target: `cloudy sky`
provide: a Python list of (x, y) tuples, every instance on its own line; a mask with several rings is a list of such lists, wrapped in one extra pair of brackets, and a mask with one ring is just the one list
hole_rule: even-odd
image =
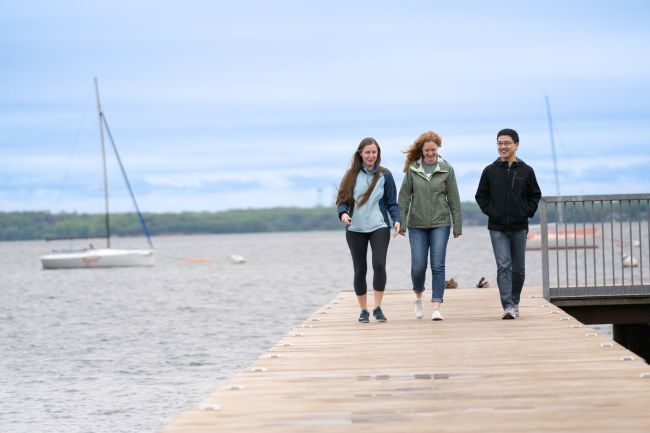
[[(545, 195), (556, 195), (544, 95), (549, 96), (555, 129), (561, 194), (597, 194), (650, 192), (650, 3), (646, 1), (383, 1), (252, 1), (166, 0), (60, 1), (0, 0), (0, 211), (33, 210), (101, 212), (103, 204), (98, 125), (92, 78), (98, 76), (102, 105), (141, 208), (151, 212), (292, 206), (332, 205), (336, 188), (360, 139), (373, 135), (381, 144), (384, 165), (393, 171), (399, 186), (404, 149), (423, 131), (434, 129), (444, 138), (441, 153), (455, 168), (463, 200), (472, 200), (482, 168), (496, 158), (495, 133), (505, 126), (520, 131), (519, 156), (534, 167)], [(119, 212), (133, 209), (113, 158), (108, 161), (112, 208)]]

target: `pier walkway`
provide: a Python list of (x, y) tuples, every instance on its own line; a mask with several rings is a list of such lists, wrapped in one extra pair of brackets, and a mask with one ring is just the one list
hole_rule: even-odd
[(342, 292), (289, 333), (251, 365), (202, 401), (162, 429), (162, 433), (253, 432), (258, 433), (417, 432), (650, 432), (650, 366), (606, 335), (599, 335), (542, 298), (542, 288), (525, 287), (520, 307), (521, 317), (516, 320), (501, 320), (497, 288), (446, 290), (443, 322), (430, 321), (430, 305), (423, 320), (415, 320), (413, 312), (413, 294), (409, 291), (387, 291), (382, 305), (389, 322), (357, 323), (358, 309), (354, 292)]

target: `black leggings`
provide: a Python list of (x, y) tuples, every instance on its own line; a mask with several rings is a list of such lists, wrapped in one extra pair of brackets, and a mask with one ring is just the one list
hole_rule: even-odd
[(384, 291), (387, 282), (386, 265), (387, 251), (390, 239), (390, 228), (381, 228), (369, 233), (362, 233), (346, 230), (346, 239), (351, 253), (354, 270), (354, 289), (357, 296), (361, 296), (367, 293), (366, 275), (367, 273), (367, 255), (368, 243), (370, 244), (372, 253), (373, 279), (373, 289), (376, 291)]

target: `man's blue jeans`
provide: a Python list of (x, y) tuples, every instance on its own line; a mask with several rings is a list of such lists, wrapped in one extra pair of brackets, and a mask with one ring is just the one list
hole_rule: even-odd
[(520, 301), (520, 297), (525, 277), (525, 257), (527, 230), (505, 232), (494, 230), (489, 230), (494, 254), (497, 266), (497, 284), (499, 289), (501, 301), (504, 310), (518, 305)]
[(414, 228), (409, 228), (409, 239), (411, 251), (411, 275), (414, 292), (421, 293), (425, 290), (424, 286), (428, 259), (431, 261), (432, 281), (432, 302), (443, 302), (445, 279), (445, 261), (447, 244), (450, 234), (450, 226), (445, 227), (440, 227), (424, 229)]

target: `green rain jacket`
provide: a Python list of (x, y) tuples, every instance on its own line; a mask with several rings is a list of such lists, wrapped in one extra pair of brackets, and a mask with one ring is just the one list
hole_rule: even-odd
[(430, 228), (450, 226), (453, 224), (453, 233), (456, 237), (462, 234), (462, 221), (460, 200), (453, 167), (438, 155), (438, 163), (433, 173), (428, 178), (422, 167), (420, 160), (410, 165), (403, 179), (398, 198), (400, 212), (402, 224), (401, 231), (406, 231), (406, 227), (419, 228)]

